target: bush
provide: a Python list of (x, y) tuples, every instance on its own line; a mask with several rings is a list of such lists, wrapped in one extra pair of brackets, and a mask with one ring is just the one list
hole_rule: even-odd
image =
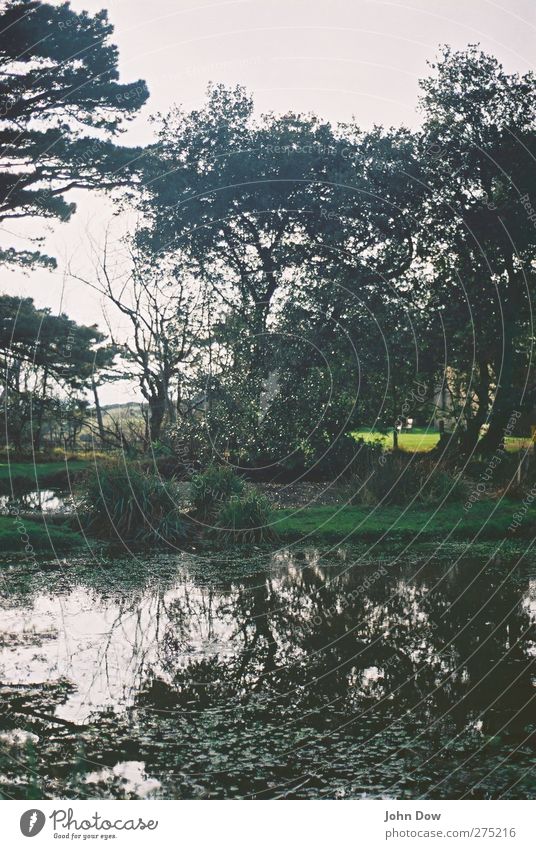
[(186, 480), (188, 477), (188, 470), (180, 460), (172, 456), (159, 456), (141, 462), (142, 468), (146, 471), (157, 475), (167, 480)]
[(468, 490), (467, 484), (460, 476), (438, 467), (437, 463), (428, 458), (400, 453), (392, 453), (381, 456), (366, 475), (359, 475), (354, 479), (352, 487), (353, 493), (350, 500), (354, 503), (369, 504), (404, 504), (414, 501), (423, 505), (430, 505), (465, 500)]
[[(339, 434), (336, 438), (332, 438), (327, 434), (319, 434), (315, 433), (314, 438), (310, 438), (304, 446), (305, 462), (305, 467), (310, 477), (322, 480), (326, 479), (330, 480), (341, 475), (347, 475), (353, 467), (361, 448), (352, 436), (345, 434)], [(369, 451), (367, 446), (364, 451)]]
[(206, 518), (215, 515), (221, 505), (231, 497), (243, 495), (244, 487), (244, 482), (230, 466), (224, 466), (210, 465), (203, 473), (195, 474), (192, 478), (190, 487), (191, 499), (195, 511), (198, 516)]
[(266, 542), (274, 539), (276, 535), (270, 524), (272, 512), (270, 503), (266, 497), (252, 488), (248, 488), (241, 496), (233, 496), (220, 507), (214, 531), (223, 543), (243, 543)]
[(166, 457), (173, 457), (173, 449), (168, 443), (161, 440), (157, 440), (151, 443), (150, 450), (151, 455), (155, 458)]
[(87, 473), (81, 484), (77, 507), (88, 530), (105, 539), (119, 539), (134, 543), (168, 542), (173, 543), (183, 540), (186, 535), (185, 521), (178, 508), (179, 492), (174, 482), (163, 482), (159, 476), (149, 473), (134, 463), (128, 463), (122, 458), (105, 460)]
[(517, 473), (518, 468), (521, 462), (523, 470), (523, 481), (533, 483), (536, 477), (536, 469), (531, 457), (526, 455), (526, 451), (510, 452), (498, 450), (490, 457), (471, 458), (466, 468), (466, 474), (472, 478), (475, 482), (486, 481), (493, 487), (502, 488), (516, 483)]

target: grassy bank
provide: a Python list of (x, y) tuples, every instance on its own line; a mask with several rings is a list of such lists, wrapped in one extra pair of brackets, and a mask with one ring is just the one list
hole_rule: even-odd
[(88, 462), (81, 460), (71, 461), (54, 461), (39, 463), (26, 462), (0, 463), (0, 494), (8, 494), (11, 490), (11, 486), (17, 489), (24, 488), (31, 490), (48, 486), (67, 486), (71, 477), (77, 473), (87, 468)]
[[(475, 540), (498, 539), (513, 536), (508, 529), (514, 513), (519, 510), (519, 502), (503, 500), (477, 502), (466, 512), (462, 503), (448, 504), (437, 510), (433, 508), (414, 507), (407, 509), (395, 506), (373, 508), (357, 506), (338, 507), (330, 505), (293, 510), (289, 509), (279, 510), (274, 514), (273, 525), (282, 541), (294, 541), (305, 538), (311, 542), (373, 541), (383, 538), (387, 540), (407, 540), (411, 539), (428, 540), (470, 539)], [(531, 537), (536, 533), (535, 514), (531, 509), (514, 536)]]
[(0, 549), (4, 552), (10, 551), (31, 554), (27, 546), (31, 546), (34, 552), (49, 552), (72, 549), (84, 544), (83, 536), (64, 526), (60, 526), (49, 523), (45, 524), (44, 520), (38, 517), (34, 519), (18, 518), (10, 516), (0, 516)]
[[(500, 502), (488, 501), (474, 504), (470, 511), (465, 512), (461, 504), (447, 505), (436, 512), (430, 508), (412, 508), (408, 510), (395, 506), (377, 508), (324, 506), (295, 509), (278, 509), (273, 515), (271, 526), (278, 533), (279, 545), (298, 541), (319, 545), (349, 542), (356, 544), (380, 540), (387, 545), (412, 541), (417, 544), (440, 540), (446, 546), (466, 541), (471, 543), (471, 550), (477, 553), (478, 545), (487, 541), (510, 539), (526, 540), (536, 535), (536, 514), (532, 510), (526, 514), (523, 522), (514, 534), (508, 530), (514, 513), (519, 510), (519, 502), (504, 500)], [(20, 523), (10, 516), (0, 516), (0, 546), (3, 551), (24, 551), (27, 536), (35, 552), (46, 552), (76, 548), (84, 544), (83, 536), (67, 527), (44, 522), (42, 518), (22, 519)]]

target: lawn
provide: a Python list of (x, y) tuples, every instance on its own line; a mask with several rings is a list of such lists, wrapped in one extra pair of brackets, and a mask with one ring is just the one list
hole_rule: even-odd
[[(339, 507), (331, 505), (298, 509), (277, 510), (271, 523), (282, 541), (334, 542), (384, 539), (388, 540), (467, 539), (475, 540), (496, 539), (513, 536), (508, 529), (514, 513), (519, 510), (519, 502), (504, 499), (500, 501), (485, 500), (474, 503), (468, 511), (464, 510), (463, 503), (447, 504), (438, 509), (415, 506), (408, 509), (396, 506), (379, 507), (351, 506)], [(534, 536), (535, 529), (534, 512), (530, 511), (515, 536)]]
[[(423, 428), (414, 428), (411, 432), (399, 434), (399, 449), (412, 453), (429, 451), (435, 447), (439, 439), (439, 432), (434, 430)], [(392, 433), (385, 434), (367, 429), (353, 432), (353, 437), (357, 439), (361, 438), (366, 441), (378, 441), (385, 447), (389, 449), (393, 447), (393, 438)], [(506, 437), (506, 446), (507, 450), (512, 452), (520, 450), (531, 445), (531, 441), (530, 437)]]

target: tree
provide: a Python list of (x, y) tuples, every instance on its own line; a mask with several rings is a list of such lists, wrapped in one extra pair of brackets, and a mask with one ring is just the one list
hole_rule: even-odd
[[(272, 338), (287, 304), (323, 285), (325, 307), (335, 325), (343, 316), (348, 297), (369, 299), (373, 291), (386, 291), (409, 270), (415, 253), (416, 213), (421, 198), (412, 174), (417, 171), (413, 137), (405, 131), (363, 133), (354, 125), (334, 127), (312, 115), (255, 116), (252, 100), (241, 86), (233, 90), (214, 85), (203, 108), (189, 113), (177, 108), (161, 120), (158, 140), (143, 162), (146, 175), (143, 208), (148, 223), (138, 231), (138, 245), (149, 261), (162, 256), (172, 265), (175, 257), (187, 257), (194, 276), (212, 292), (211, 361), (201, 378), (206, 394), (204, 422), (221, 448), (254, 458), (263, 448), (263, 434), (268, 434), (270, 421), (261, 416), (263, 387), (271, 374), (277, 344)], [(320, 392), (325, 380), (310, 374), (300, 416), (306, 415), (314, 391)], [(287, 443), (295, 441), (298, 418), (284, 417), (290, 426)], [(282, 418), (272, 428), (273, 439), (281, 443)], [(341, 410), (330, 419), (330, 430), (338, 428), (343, 418)], [(284, 385), (289, 389), (293, 378), (287, 371)], [(350, 295), (341, 298), (341, 285)], [(322, 445), (331, 437), (323, 432)]]
[(395, 285), (385, 283), (357, 288), (346, 286), (337, 271), (332, 280), (310, 278), (308, 287), (286, 302), (276, 328), (281, 340), (274, 361), (280, 368), (278, 394), (264, 418), (264, 426), (278, 429), (282, 439), (287, 440), (300, 429), (302, 446), (315, 447), (315, 457), (329, 448), (325, 464), (336, 467), (335, 450), (342, 459), (352, 453), (344, 444), (345, 438), (364, 426), (379, 430), (392, 430), (397, 420), (426, 415), (430, 390), (433, 386), (437, 359), (432, 343), (437, 330), (415, 296), (412, 277), (407, 274)]
[[(488, 419), (490, 428), (480, 442), (479, 451), (493, 451), (502, 442), (511, 412), (524, 404), (528, 375), (527, 342), (524, 337), (529, 326), (536, 243), (536, 229), (529, 213), (536, 186), (536, 173), (533, 166), (536, 149), (536, 80), (533, 74), (507, 74), (495, 58), (481, 52), (472, 45), (464, 52), (453, 52), (447, 47), (433, 68), (435, 73), (422, 82), (422, 103), (425, 119), (421, 138), (423, 163), (432, 189), (423, 221), (429, 233), (429, 261), (439, 268), (435, 286), (436, 295), (447, 311), (459, 299), (453, 290), (459, 285), (464, 290), (466, 317), (464, 324), (474, 340), (474, 357), (465, 364), (469, 375), (476, 364), (479, 401), (473, 439), (477, 439), (481, 423)], [(490, 400), (494, 382), (494, 399)]]
[(157, 144), (150, 149), (144, 164), (147, 179), (144, 208), (150, 224), (139, 232), (140, 247), (154, 255), (172, 256), (175, 250), (187, 254), (199, 277), (208, 281), (225, 306), (241, 315), (252, 345), (252, 364), (262, 357), (262, 341), (277, 300), (307, 282), (306, 267), (318, 270), (328, 265), (351, 268), (356, 287), (399, 275), (410, 264), (413, 253), (411, 211), (418, 198), (411, 179), (411, 136), (405, 132), (363, 134), (354, 126), (335, 128), (312, 115), (255, 116), (251, 99), (241, 86), (231, 91), (222, 86), (212, 86), (205, 108), (188, 113), (176, 108), (161, 120)]
[(96, 370), (109, 368), (116, 354), (114, 347), (103, 345), (105, 336), (94, 326), (79, 325), (64, 314), (52, 315), (50, 309), (37, 309), (31, 298), (21, 299), (3, 294), (0, 298), (0, 359), (3, 375), (3, 388), (2, 395), (4, 426), (7, 443), (12, 442), (20, 451), (26, 438), (30, 435), (35, 451), (40, 449), (44, 423), (48, 412), (59, 410), (57, 400), (69, 396), (72, 402), (71, 407), (79, 409), (79, 398), (90, 388)]
[[(6, 3), (0, 16), (0, 157), (0, 220), (39, 216), (51, 219), (68, 220), (75, 208), (65, 195), (74, 188), (110, 188), (131, 183), (141, 151), (118, 146), (105, 138), (120, 132), (122, 120), (132, 118), (149, 96), (144, 81), (122, 84), (118, 82), (118, 51), (109, 39), (113, 31), (104, 10), (93, 16), (85, 12), (77, 13), (66, 3), (54, 5), (33, 0), (11, 0)], [(8, 247), (0, 255), (6, 261), (27, 264), (38, 262), (50, 265), (54, 261), (38, 252), (18, 252)], [(99, 131), (99, 136), (83, 134), (88, 130)]]
[(145, 256), (126, 242), (127, 255), (118, 252), (110, 254), (109, 238), (107, 234), (103, 249), (94, 248), (94, 274), (91, 279), (72, 271), (70, 276), (100, 292), (127, 320), (128, 328), (126, 336), (120, 338), (109, 321), (110, 335), (116, 350), (120, 352), (128, 369), (123, 376), (135, 379), (149, 408), (147, 442), (159, 440), (165, 419), (171, 424), (175, 422), (181, 406), (183, 389), (186, 381), (185, 369), (195, 357), (205, 330), (206, 318), (205, 314), (206, 300), (202, 290), (193, 285), (187, 265), (180, 266), (176, 257), (170, 269), (162, 259)]

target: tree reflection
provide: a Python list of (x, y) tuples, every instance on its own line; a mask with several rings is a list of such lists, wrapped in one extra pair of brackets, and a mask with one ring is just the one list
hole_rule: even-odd
[[(138, 571), (123, 585), (85, 575), (85, 597), (79, 577), (67, 589), (62, 575), (63, 616), (75, 598), (99, 625), (89, 645), (73, 631), (68, 637), (71, 682), (49, 714), (38, 717), (48, 675), (25, 696), (26, 715), (10, 719), (11, 726), (38, 728), (37, 772), (68, 795), (120, 793), (101, 777), (120, 764), (136, 763), (164, 797), (302, 797), (380, 795), (415, 798), (436, 784), (445, 798), (461, 796), (469, 786), (475, 796), (499, 795), (515, 786), (514, 798), (528, 795), (530, 769), (533, 765), (535, 628), (526, 603), (527, 581), (518, 571), (466, 562), (449, 569), (436, 563), (421, 569), (350, 564), (342, 559), (326, 562), (314, 551), (280, 557), (265, 569), (236, 569), (225, 574), (216, 562), (210, 581), (183, 561), (166, 572), (162, 581)], [(80, 729), (53, 723), (54, 716), (65, 719), (68, 704), (85, 704), (93, 702)], [(88, 789), (78, 778), (82, 764), (105, 785)], [(12, 605), (28, 604), (28, 587)], [(50, 765), (63, 759), (63, 772)]]

